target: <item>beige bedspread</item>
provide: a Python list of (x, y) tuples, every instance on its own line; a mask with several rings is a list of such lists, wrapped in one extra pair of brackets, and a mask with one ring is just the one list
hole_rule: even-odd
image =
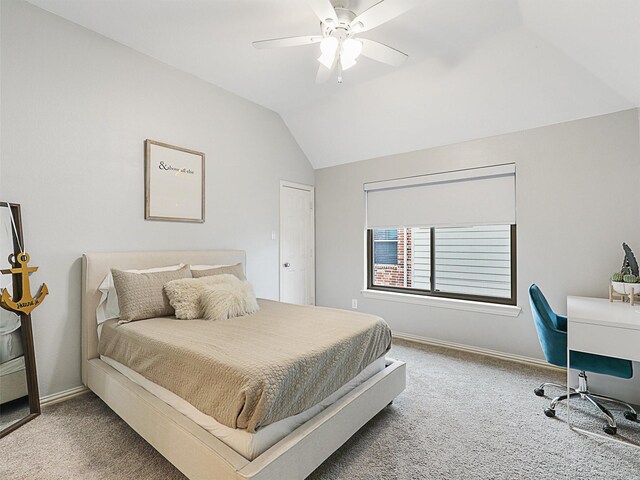
[(371, 315), (335, 309), (294, 305), (259, 299), (260, 311), (251, 315), (222, 321), (180, 320), (173, 318), (157, 318), (118, 325), (116, 320), (106, 322), (101, 333), (99, 352), (125, 365), (183, 398), (200, 410), (225, 425), (254, 432), (258, 428), (308, 409), (337, 390), (390, 348), (391, 334), (389, 327), (381, 318)]

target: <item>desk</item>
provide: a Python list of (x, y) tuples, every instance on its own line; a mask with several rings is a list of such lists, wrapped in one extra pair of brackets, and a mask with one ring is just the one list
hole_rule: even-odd
[[(640, 362), (640, 305), (632, 305), (618, 301), (611, 302), (607, 299), (584, 297), (575, 297), (569, 296), (567, 300), (567, 359), (570, 351), (579, 351), (615, 357)], [(567, 420), (570, 428), (592, 435), (613, 439), (613, 437), (591, 432), (572, 426), (570, 420), (569, 398), (567, 400)], [(570, 369), (567, 368), (567, 387), (570, 383)]]

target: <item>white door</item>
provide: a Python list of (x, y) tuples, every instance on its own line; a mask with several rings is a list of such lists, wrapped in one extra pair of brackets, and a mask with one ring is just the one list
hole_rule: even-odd
[(280, 301), (288, 303), (311, 305), (315, 305), (315, 274), (314, 243), (314, 187), (282, 181), (280, 188)]

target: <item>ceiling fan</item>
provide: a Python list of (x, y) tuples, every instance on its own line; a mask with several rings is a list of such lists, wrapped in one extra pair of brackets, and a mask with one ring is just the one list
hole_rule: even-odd
[(358, 56), (362, 55), (383, 63), (397, 67), (405, 61), (408, 55), (391, 47), (375, 41), (359, 37), (359, 34), (365, 32), (391, 20), (404, 13), (414, 6), (416, 0), (382, 0), (358, 15), (350, 9), (348, 0), (309, 0), (311, 7), (320, 20), (321, 34), (315, 35), (281, 38), (253, 42), (253, 46), (259, 49), (298, 46), (320, 43), (321, 56), (317, 59), (320, 63), (316, 78), (316, 83), (326, 82), (331, 76), (334, 70), (338, 71), (338, 84), (343, 82), (342, 72), (356, 65)]

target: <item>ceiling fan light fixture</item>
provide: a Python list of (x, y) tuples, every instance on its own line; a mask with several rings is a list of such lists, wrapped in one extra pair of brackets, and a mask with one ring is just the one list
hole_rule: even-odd
[(346, 70), (354, 66), (357, 62), (355, 59), (348, 56), (341, 55), (340, 57), (340, 61), (342, 69), (342, 70)]
[(352, 38), (346, 38), (341, 44), (340, 58), (340, 62), (342, 70), (346, 70), (352, 67), (357, 63), (356, 59), (358, 58), (362, 51), (363, 46), (361, 42)]
[(335, 55), (330, 56), (322, 54), (318, 59), (319, 62), (326, 67), (326, 68), (331, 69), (334, 63), (335, 57)]
[(342, 43), (342, 47), (341, 56), (347, 57), (351, 60), (355, 61), (359, 56), (362, 52), (363, 46), (361, 42), (355, 39), (351, 38), (346, 38)]
[(320, 43), (321, 56), (317, 60), (327, 68), (331, 69), (335, 61), (336, 54), (338, 49), (339, 43), (337, 39), (333, 37), (325, 37)]

